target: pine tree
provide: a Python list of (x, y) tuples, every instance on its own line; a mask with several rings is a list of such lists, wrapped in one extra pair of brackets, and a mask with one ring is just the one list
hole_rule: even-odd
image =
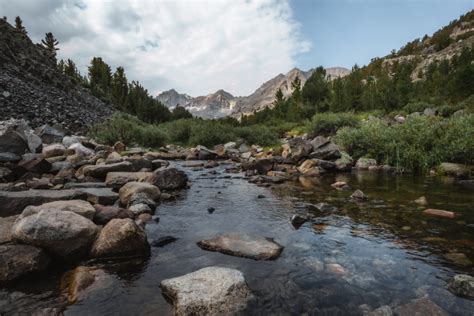
[(118, 67), (112, 77), (111, 83), (111, 87), (112, 101), (117, 107), (123, 110), (126, 108), (126, 101), (128, 93), (128, 84), (123, 67)]
[(26, 36), (27, 32), (25, 28), (22, 24), (23, 23), (20, 17), (18, 15), (15, 19), (15, 28), (20, 31), (24, 34), (25, 34)]
[(93, 57), (90, 64), (88, 68), (88, 75), (90, 84), (93, 94), (100, 98), (107, 101), (111, 101), (110, 98), (110, 94), (112, 77), (111, 70), (110, 66), (103, 61), (101, 57)]
[(46, 48), (50, 53), (52, 57), (55, 57), (56, 55), (56, 51), (60, 49), (56, 47), (59, 43), (57, 39), (55, 38), (51, 32), (49, 32), (45, 34), (45, 38), (41, 41), (44, 48)]
[(273, 103), (275, 107), (277, 107), (282, 104), (285, 100), (284, 101), (284, 96), (282, 91), (279, 87), (275, 95), (275, 99)]

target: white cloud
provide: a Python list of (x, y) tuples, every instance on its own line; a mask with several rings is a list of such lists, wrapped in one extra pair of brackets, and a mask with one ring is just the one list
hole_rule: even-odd
[(222, 88), (236, 95), (245, 95), (254, 91), (260, 84), (281, 72), (285, 72), (294, 67), (296, 55), (307, 50), (310, 44), (300, 37), (299, 25), (293, 18), (289, 1), (267, 0), (244, 1), (196, 0), (171, 1), (124, 0), (108, 1), (86, 0), (70, 0), (66, 1), (44, 0), (31, 1), (27, 0), (0, 0), (0, 11), (7, 15), (11, 22), (17, 14), (21, 16), (30, 35), (36, 41), (40, 40), (45, 32), (52, 31), (60, 42), (59, 58), (72, 58), (84, 73), (92, 56), (100, 56), (113, 67), (124, 65), (129, 80), (139, 80), (153, 93), (172, 88), (193, 95), (207, 94)]

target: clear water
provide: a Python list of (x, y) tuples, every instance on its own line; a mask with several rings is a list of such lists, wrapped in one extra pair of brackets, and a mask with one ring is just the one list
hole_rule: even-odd
[[(235, 268), (243, 272), (255, 297), (242, 314), (279, 314), (360, 315), (359, 305), (367, 304), (373, 308), (388, 305), (395, 307), (428, 294), (431, 300), (453, 315), (474, 315), (474, 302), (457, 297), (444, 289), (447, 280), (456, 273), (473, 274), (474, 248), (474, 195), (468, 189), (456, 186), (448, 179), (390, 175), (379, 173), (361, 173), (330, 175), (313, 179), (303, 179), (268, 188), (259, 187), (249, 183), (239, 174), (225, 174), (225, 166), (219, 166), (215, 175), (209, 170), (186, 170), (193, 184), (178, 200), (161, 204), (155, 213), (161, 221), (147, 224), (147, 233), (150, 240), (169, 235), (180, 239), (162, 248), (152, 248), (152, 256), (145, 261), (134, 261), (98, 264), (111, 276), (108, 285), (72, 305), (67, 305), (58, 292), (60, 275), (69, 267), (59, 267), (33, 279), (24, 280), (10, 287), (0, 289), (0, 314), (30, 313), (38, 308), (62, 306), (66, 315), (172, 315), (172, 306), (163, 298), (159, 285), (161, 280), (182, 275), (212, 265)], [(196, 245), (197, 241), (222, 233), (253, 233), (273, 238), (285, 247), (280, 258), (274, 261), (257, 261), (202, 250)], [(442, 219), (423, 216), (421, 207), (411, 202), (422, 195), (428, 199), (428, 207), (454, 211), (460, 215), (454, 219)], [(370, 197), (366, 203), (354, 203), (349, 197), (352, 191), (336, 191), (329, 184), (343, 180), (354, 189), (360, 189)], [(290, 219), (293, 214), (309, 215), (313, 218), (298, 229), (291, 226)], [(338, 211), (331, 214), (320, 213), (311, 205), (324, 201), (337, 207)], [(340, 264), (346, 272), (342, 275), (332, 272), (327, 268), (334, 263)], [(452, 260), (451, 252), (465, 254), (463, 260)], [(208, 213), (208, 206), (216, 209), (212, 214)]]

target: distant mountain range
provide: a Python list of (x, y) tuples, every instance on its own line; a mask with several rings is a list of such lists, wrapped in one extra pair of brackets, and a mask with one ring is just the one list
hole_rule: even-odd
[[(236, 97), (228, 92), (221, 90), (205, 96), (193, 97), (186, 94), (181, 94), (173, 89), (163, 92), (155, 98), (172, 109), (178, 105), (183, 106), (194, 115), (203, 118), (220, 118), (230, 116), (238, 118), (242, 115), (247, 115), (262, 110), (267, 107), (271, 107), (278, 89), (281, 89), (285, 97), (292, 93), (292, 88), (291, 84), (297, 76), (301, 81), (302, 87), (314, 70), (303, 71), (297, 68), (294, 68), (286, 74), (280, 74), (263, 84), (254, 92), (248, 96)], [(326, 68), (327, 79), (330, 80), (350, 74), (350, 70), (342, 67), (333, 67), (331, 68)]]

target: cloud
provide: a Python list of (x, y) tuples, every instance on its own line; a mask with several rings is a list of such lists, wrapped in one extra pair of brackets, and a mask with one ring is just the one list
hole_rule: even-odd
[(260, 84), (281, 72), (286, 72), (295, 65), (295, 56), (309, 49), (309, 43), (301, 37), (299, 24), (294, 19), (289, 1), (267, 0), (206, 0), (161, 1), (131, 0), (102, 1), (90, 0), (68, 0), (64, 1), (48, 0), (0, 1), (0, 10), (12, 21), (16, 15), (21, 16), (32, 39), (37, 42), (43, 37), (45, 32), (52, 31), (60, 42), (59, 58), (72, 58), (84, 73), (92, 56), (100, 56), (113, 67), (124, 66), (129, 80), (139, 80), (153, 93), (172, 88), (193, 95), (207, 94), (222, 88), (236, 95), (245, 95), (254, 91)]

